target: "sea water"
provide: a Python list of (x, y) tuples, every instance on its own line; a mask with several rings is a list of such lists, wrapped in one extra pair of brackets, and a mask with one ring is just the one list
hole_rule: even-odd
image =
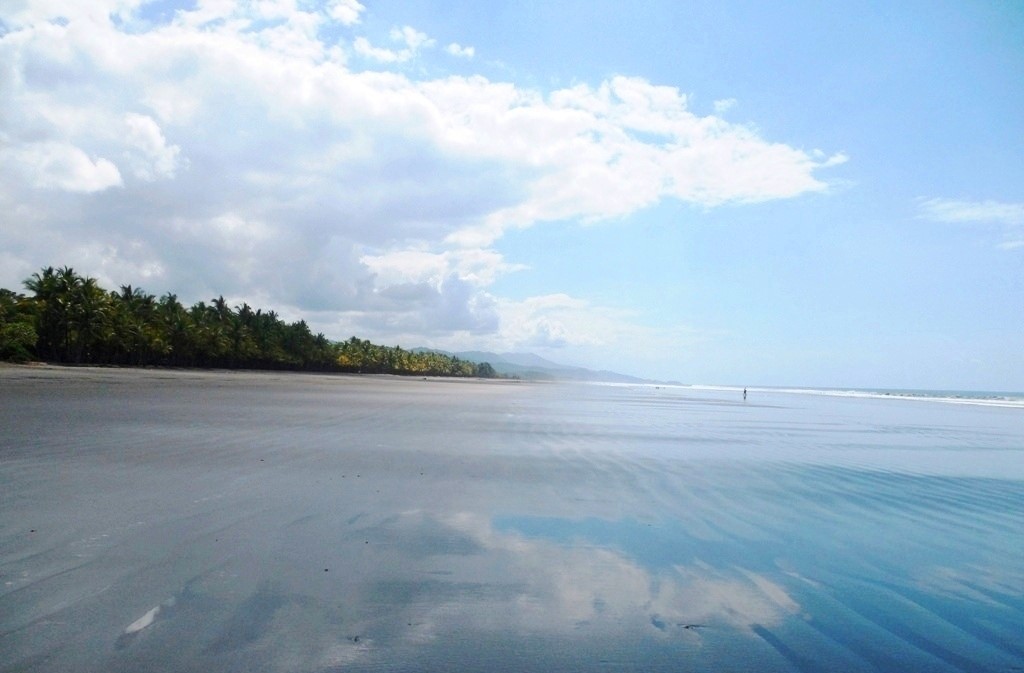
[(1024, 666), (1024, 412), (1009, 396), (895, 395), (879, 392), (749, 390), (648, 386), (613, 386), (259, 374), (18, 368), (0, 370), (0, 671), (1014, 671)]

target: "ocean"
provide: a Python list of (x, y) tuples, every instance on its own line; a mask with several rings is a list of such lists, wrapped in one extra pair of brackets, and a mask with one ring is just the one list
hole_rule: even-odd
[(297, 671), (1020, 671), (1024, 666), (1024, 406), (1021, 395), (907, 391), (748, 390), (720, 387), (563, 384), (228, 372), (0, 367), (0, 671)]
[[(771, 393), (783, 393), (837, 397), (890, 398), (929, 400), (951, 403), (1024, 408), (1024, 393), (1019, 392), (991, 391), (951, 390), (889, 389), (885, 388), (867, 389), (805, 388), (768, 387), (751, 389), (758, 392)], [(746, 388), (732, 386), (686, 385), (675, 385), (670, 387), (698, 390), (741, 391)]]

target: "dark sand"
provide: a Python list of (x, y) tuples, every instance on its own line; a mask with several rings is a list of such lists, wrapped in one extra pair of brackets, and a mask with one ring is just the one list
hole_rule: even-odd
[(703, 671), (1024, 671), (1024, 468), (1022, 411), (885, 400), (821, 400), (782, 395), (744, 403), (736, 394), (657, 389), (264, 373), (4, 367), (0, 369), (0, 671)]

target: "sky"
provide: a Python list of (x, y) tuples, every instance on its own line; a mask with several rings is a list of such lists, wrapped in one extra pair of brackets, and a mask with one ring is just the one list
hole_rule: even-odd
[(615, 1), (131, 0), (5, 0), (0, 6), (0, 287), (23, 290), (22, 281), (45, 266), (70, 266), (112, 290), (127, 283), (157, 295), (172, 291), (186, 304), (217, 297), (269, 309), (340, 341), (354, 335), (393, 346), (534, 353), (558, 362), (683, 383), (1024, 391), (1024, 3), (931, 0), (888, 3)]

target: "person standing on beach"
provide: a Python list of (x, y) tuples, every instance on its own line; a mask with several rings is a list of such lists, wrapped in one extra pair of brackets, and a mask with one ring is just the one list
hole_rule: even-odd
[(747, 398), (747, 390), (745, 387), (743, 390), (743, 399), (746, 400)]

